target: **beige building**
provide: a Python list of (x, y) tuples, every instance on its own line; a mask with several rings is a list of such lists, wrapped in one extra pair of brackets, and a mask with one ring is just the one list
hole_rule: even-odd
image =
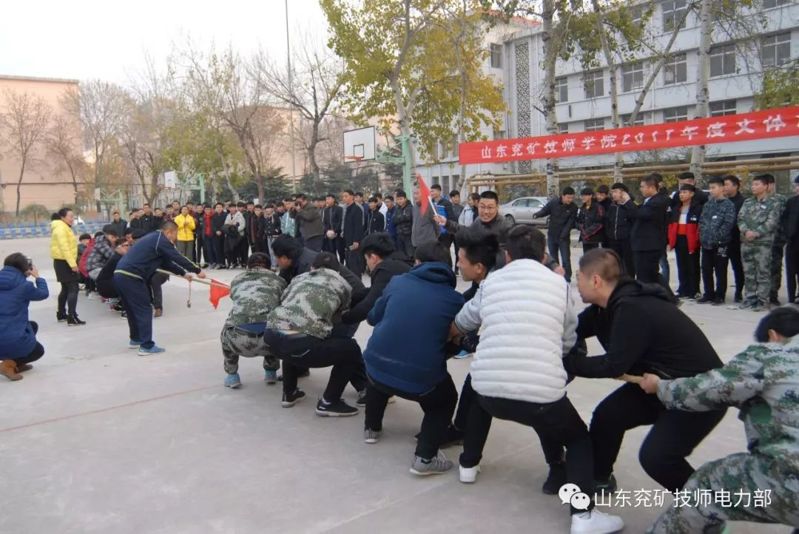
[[(52, 153), (44, 139), (33, 145), (23, 178), (20, 190), (20, 210), (31, 204), (40, 204), (51, 210), (55, 210), (66, 204), (73, 204), (76, 199), (71, 174), (63, 163), (63, 159)], [(48, 128), (52, 127), (54, 119), (58, 117), (66, 118), (67, 114), (62, 105), (61, 100), (66, 91), (76, 91), (78, 87), (78, 80), (42, 78), (0, 75), (0, 117), (7, 116), (10, 95), (28, 95), (28, 101), (33, 102), (40, 98), (47, 107), (50, 114)], [(0, 119), (0, 213), (14, 213), (17, 202), (17, 187), (20, 171), (20, 159), (12, 147), (15, 136)], [(80, 125), (71, 119), (67, 123), (67, 136), (75, 145), (75, 152), (80, 155)]]

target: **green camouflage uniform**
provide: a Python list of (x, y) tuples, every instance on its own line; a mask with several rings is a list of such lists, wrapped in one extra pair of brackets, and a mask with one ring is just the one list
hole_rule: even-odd
[[(770, 300), (774, 302), (778, 301), (778, 295), (781, 284), (781, 277), (785, 247), (787, 241), (781, 224), (778, 223), (772, 248), (771, 275)], [(778, 213), (778, 220), (781, 220), (787, 202), (787, 198), (783, 194), (775, 193), (770, 196)]]
[[(780, 212), (779, 207), (772, 196), (766, 196), (761, 202), (754, 197), (747, 198), (738, 215), (738, 224), (741, 234), (741, 252), (745, 278), (746, 302), (756, 305), (768, 306), (770, 296), (772, 248), (779, 221)], [(746, 241), (744, 236), (746, 232), (751, 230), (761, 235), (753, 241)]]
[(224, 358), (224, 369), (229, 374), (238, 373), (238, 356), (251, 357), (264, 356), (264, 370), (279, 370), (279, 360), (270, 355), (264, 345), (262, 336), (256, 336), (235, 327), (256, 323), (266, 323), (268, 313), (279, 305), (282, 293), (287, 283), (278, 275), (266, 269), (253, 269), (242, 273), (235, 277), (231, 283), (231, 292), (232, 308), (220, 335)]
[(784, 344), (772, 343), (752, 345), (721, 368), (694, 377), (660, 381), (658, 396), (667, 408), (694, 411), (707, 411), (730, 405), (740, 408), (739, 418), (744, 422), (749, 453), (738, 453), (704, 464), (688, 480), (682, 491), (712, 490), (718, 496), (725, 492), (728, 497), (740, 492), (752, 495), (769, 490), (770, 503), (761, 502), (757, 505), (748, 505), (740, 498), (733, 498), (730, 507), (714, 498), (699, 505), (673, 507), (660, 516), (651, 529), (651, 533), (685, 534), (701, 533), (705, 527), (723, 524), (726, 520), (785, 524), (799, 527), (799, 335)]
[(269, 313), (267, 321), (270, 328), (281, 330), (292, 330), (321, 339), (329, 337), (333, 328), (333, 321), (349, 308), (352, 288), (339, 273), (327, 268), (321, 268), (295, 277), (283, 293), (281, 304)]

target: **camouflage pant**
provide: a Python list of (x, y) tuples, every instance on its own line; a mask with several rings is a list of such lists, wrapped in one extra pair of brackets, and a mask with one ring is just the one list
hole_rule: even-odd
[(776, 244), (772, 246), (771, 274), (770, 297), (773, 300), (777, 300), (781, 282), (782, 267), (783, 263), (785, 248), (785, 244)]
[[(799, 527), (799, 502), (796, 497), (799, 492), (799, 471), (789, 463), (759, 454), (739, 453), (704, 464), (692, 475), (682, 490), (691, 492), (710, 489), (711, 495), (707, 503), (697, 504), (695, 496), (691, 498), (690, 506), (673, 507), (661, 515), (649, 530), (649, 534), (688, 534), (701, 533), (708, 527), (721, 525), (726, 521), (742, 521), (764, 523), (779, 523)], [(770, 490), (770, 503), (762, 502), (756, 503), (763, 506), (755, 506), (758, 494), (763, 501), (764, 490)], [(721, 489), (727, 492), (729, 503), (718, 502)]]
[(280, 361), (270, 354), (268, 349), (265, 344), (262, 336), (254, 337), (249, 336), (234, 327), (227, 326), (224, 327), (220, 337), (224, 356), (224, 369), (226, 373), (233, 374), (238, 372), (238, 361), (240, 356), (247, 357), (264, 357), (263, 369), (277, 371), (280, 367)]
[(771, 276), (772, 248), (771, 244), (742, 243), (741, 248), (741, 253), (745, 278), (745, 286), (746, 300), (753, 303), (756, 302), (763, 305), (768, 304), (770, 296), (771, 280)]

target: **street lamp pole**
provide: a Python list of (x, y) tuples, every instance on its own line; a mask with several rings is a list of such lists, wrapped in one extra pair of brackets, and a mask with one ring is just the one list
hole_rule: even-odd
[[(286, 37), (287, 47), (287, 59), (288, 81), (288, 86), (290, 91), (293, 91), (293, 79), (291, 64), (291, 54), (289, 28), (288, 0), (284, 0), (285, 10)], [(290, 123), (290, 134), (292, 166), (292, 189), (295, 194), (297, 191), (296, 168), (294, 133), (293, 106), (289, 105)]]

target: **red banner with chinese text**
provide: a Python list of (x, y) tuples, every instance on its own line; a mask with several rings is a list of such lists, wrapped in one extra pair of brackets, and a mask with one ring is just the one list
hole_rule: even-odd
[(459, 160), (461, 164), (472, 164), (540, 159), (553, 159), (632, 151), (639, 151), (752, 140), (776, 137), (799, 136), (799, 106), (793, 106), (733, 115), (721, 116), (675, 122), (569, 134), (559, 134), (534, 137), (463, 143), (459, 145)]

